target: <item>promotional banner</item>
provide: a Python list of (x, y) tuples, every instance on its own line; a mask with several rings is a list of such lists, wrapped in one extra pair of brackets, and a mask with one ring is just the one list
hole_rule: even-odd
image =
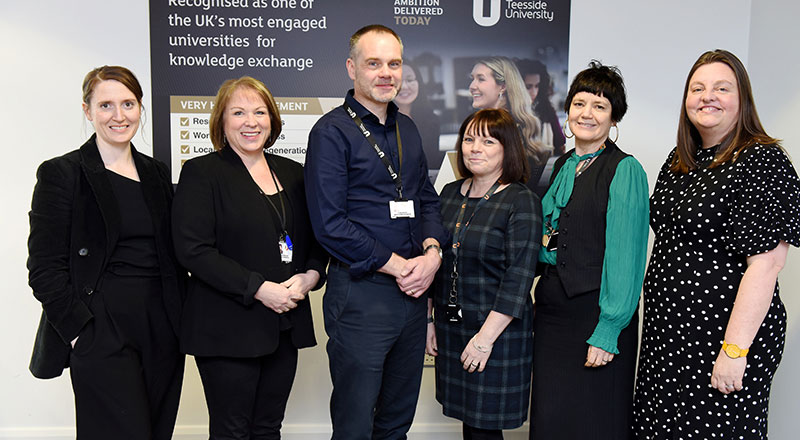
[[(563, 99), (566, 92), (570, 1), (494, 0), (150, 0), (154, 156), (170, 166), (174, 183), (185, 160), (213, 151), (207, 126), (217, 88), (227, 79), (249, 75), (264, 82), (276, 98), (283, 123), (282, 136), (269, 151), (303, 162), (309, 130), (320, 116), (343, 102), (343, 96), (353, 85), (345, 69), (350, 36), (360, 27), (376, 23), (388, 26), (398, 33), (404, 42), (404, 87), (395, 101), (416, 122), (423, 137), (430, 169), (438, 170), (448, 150), (452, 150), (460, 122), (474, 110), (470, 74), (479, 60), (499, 56), (511, 59), (528, 79), (550, 77), (553, 88), (549, 100), (563, 124)], [(523, 64), (541, 65), (545, 72), (525, 75)]]

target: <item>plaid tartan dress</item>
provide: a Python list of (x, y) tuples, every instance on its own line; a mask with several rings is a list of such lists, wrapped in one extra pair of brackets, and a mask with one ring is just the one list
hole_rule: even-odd
[[(448, 323), (445, 317), (445, 305), (448, 301), (454, 257), (451, 249), (445, 249), (443, 263), (432, 288), (435, 308), (435, 325), (438, 347), (436, 362), (436, 398), (443, 406), (443, 414), (463, 421), (469, 426), (485, 429), (511, 429), (521, 426), (528, 417), (532, 362), (532, 301), (530, 293), (533, 282), (541, 232), (541, 208), (539, 198), (521, 183), (510, 185), (487, 200), (474, 215), (461, 243), (458, 265), (458, 301), (462, 309), (463, 319), (461, 323)], [(496, 341), (484, 372), (467, 373), (459, 358), (467, 343), (479, 330), (491, 310), (515, 317)], [(446, 185), (441, 194), (443, 224), (453, 233), (463, 195), (459, 192), (463, 180)], [(475, 209), (478, 199), (470, 197), (464, 218), (465, 223)]]

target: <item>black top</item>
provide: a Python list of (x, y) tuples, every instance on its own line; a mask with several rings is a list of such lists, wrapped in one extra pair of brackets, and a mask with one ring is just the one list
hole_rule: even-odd
[[(37, 378), (57, 377), (67, 365), (71, 348), (69, 344), (92, 317), (88, 304), (105, 270), (109, 257), (117, 245), (122, 219), (128, 212), (121, 212), (93, 135), (80, 149), (45, 162), (38, 168), (30, 215), (31, 228), (28, 243), (29, 283), (44, 310), (36, 338), (30, 369)], [(141, 183), (142, 194), (154, 227), (155, 244), (165, 310), (177, 334), (184, 289), (185, 271), (177, 266), (170, 235), (170, 206), (172, 199), (172, 187), (167, 166), (138, 152), (131, 145), (131, 152)]]
[(108, 172), (109, 179), (118, 204), (120, 212), (125, 214), (120, 217), (120, 230), (117, 244), (109, 259), (107, 271), (121, 276), (157, 276), (159, 272), (154, 236), (155, 232), (150, 214), (146, 206), (140, 183), (111, 171)]
[[(279, 315), (255, 299), (254, 295), (264, 281), (283, 282), (291, 275), (313, 269), (320, 273), (320, 282), (315, 289), (322, 286), (328, 257), (315, 240), (306, 209), (302, 165), (289, 159), (267, 154), (266, 159), (284, 190), (286, 211), (293, 214), (288, 226), (294, 248), (291, 265), (282, 263), (278, 246), (280, 229), (275, 212), (235, 151), (225, 149), (187, 161), (183, 166), (175, 197), (173, 223), (176, 251), (178, 258), (192, 274), (181, 323), (181, 349), (187, 353), (200, 356), (254, 357), (272, 353), (277, 346), (281, 329)], [(291, 323), (293, 344), (299, 348), (316, 345), (309, 301), (307, 297), (293, 310), (285, 314)]]

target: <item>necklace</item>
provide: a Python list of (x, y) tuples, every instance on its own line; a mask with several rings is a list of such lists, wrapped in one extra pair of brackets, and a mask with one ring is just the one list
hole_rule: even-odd
[(585, 155), (580, 157), (585, 158), (581, 163), (575, 173), (575, 177), (580, 176), (591, 164), (595, 159), (605, 148), (605, 144), (603, 144), (596, 152)]

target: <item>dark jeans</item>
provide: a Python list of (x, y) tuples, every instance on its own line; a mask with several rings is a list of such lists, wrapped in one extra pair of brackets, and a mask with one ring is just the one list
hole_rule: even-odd
[(334, 440), (405, 439), (415, 413), (422, 373), (426, 330), (427, 297), (411, 298), (400, 291), (393, 277), (377, 273), (355, 280), (351, 279), (346, 268), (331, 263), (323, 305), (325, 328), (329, 338), (327, 345), (333, 388), (330, 405)]

